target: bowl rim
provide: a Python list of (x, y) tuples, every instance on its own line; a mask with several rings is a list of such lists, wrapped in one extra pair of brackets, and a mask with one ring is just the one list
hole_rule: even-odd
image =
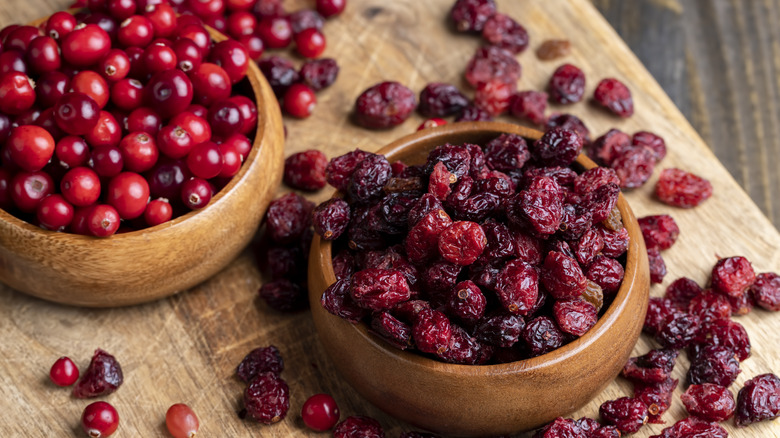
[[(550, 352), (535, 357), (507, 363), (483, 365), (471, 365), (448, 363), (423, 356), (417, 353), (398, 349), (393, 347), (369, 332), (364, 322), (353, 324), (319, 308), (330, 317), (337, 318), (364, 341), (390, 355), (407, 367), (424, 368), (440, 373), (462, 376), (487, 377), (505, 376), (547, 368), (581, 353), (602, 336), (614, 325), (629, 302), (637, 280), (641, 245), (638, 238), (630, 238), (624, 270), (624, 275), (621, 285), (612, 302), (592, 328), (582, 336)], [(494, 133), (498, 136), (503, 133), (513, 133), (531, 140), (536, 140), (544, 134), (540, 131), (505, 122), (458, 122), (416, 132), (402, 137), (379, 149), (376, 153), (386, 155), (409, 148), (415, 143), (442, 138), (441, 144), (445, 143), (447, 137), (482, 130), (485, 134)], [(323, 240), (315, 233), (313, 244), (320, 254), (319, 266), (323, 271), (323, 275), (330, 286), (336, 281), (332, 263), (332, 242)], [(636, 218), (621, 191), (617, 204), (623, 218), (624, 224), (630, 222), (636, 223)], [(589, 170), (597, 165), (582, 152), (575, 162)], [(339, 192), (335, 192), (333, 196), (340, 196)]]
[[(23, 220), (0, 208), (0, 221), (23, 231), (55, 240), (61, 240), (89, 242), (93, 244), (100, 242), (111, 242), (115, 244), (122, 241), (137, 240), (145, 241), (153, 233), (180, 227), (187, 221), (206, 209), (222, 202), (246, 177), (250, 170), (260, 165), (257, 158), (263, 146), (262, 137), (264, 127), (266, 123), (267, 115), (258, 111), (258, 117), (250, 152), (244, 161), (238, 173), (232, 177), (228, 183), (217, 192), (206, 206), (200, 209), (191, 211), (158, 225), (128, 232), (118, 233), (105, 237), (97, 237), (45, 229)], [(254, 96), (253, 102), (257, 108), (261, 108), (261, 103), (265, 100), (262, 94), (260, 80), (262, 74), (254, 61), (250, 59), (248, 65), (246, 77)], [(228, 37), (210, 26), (203, 24), (214, 42), (228, 41)], [(29, 25), (36, 26), (46, 22), (49, 16), (32, 21)], [(74, 8), (66, 10), (72, 14), (85, 8)]]

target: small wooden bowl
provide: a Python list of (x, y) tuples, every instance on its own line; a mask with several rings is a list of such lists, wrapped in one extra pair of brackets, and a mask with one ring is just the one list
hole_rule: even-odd
[[(66, 304), (93, 307), (109, 307), (135, 304), (155, 300), (189, 288), (209, 278), (233, 260), (252, 238), (281, 180), (283, 165), (284, 136), (280, 110), (271, 88), (256, 65), (251, 61), (247, 75), (253, 91), (258, 111), (258, 124), (252, 149), (238, 174), (216, 194), (208, 206), (157, 226), (101, 239), (66, 233), (50, 232), (24, 222), (0, 209), (0, 281), (17, 290), (48, 300)], [(213, 29), (209, 29), (214, 41), (221, 41), (228, 38)]]
[[(538, 357), (507, 364), (476, 366), (448, 364), (394, 348), (368, 332), (364, 324), (354, 325), (327, 312), (319, 303), (323, 291), (336, 280), (331, 261), (331, 243), (315, 237), (311, 249), (309, 267), (309, 297), (314, 322), (323, 346), (341, 374), (363, 397), (392, 416), (418, 427), (447, 435), (466, 436), (488, 436), (503, 435), (536, 428), (559, 416), (566, 416), (584, 405), (614, 379), (628, 358), (640, 334), (648, 302), (649, 276), (645, 245), (635, 217), (621, 194), (618, 205), (630, 237), (624, 280), (614, 300), (593, 328), (579, 339), (554, 351)], [(483, 144), (503, 133), (515, 133), (529, 139), (538, 139), (543, 133), (511, 124), (488, 122), (455, 123), (421, 131), (398, 140), (379, 150), (392, 162), (399, 160), (412, 164), (421, 164), (434, 147), (446, 143), (461, 144), (465, 142)], [(587, 169), (596, 165), (581, 154), (577, 162)]]

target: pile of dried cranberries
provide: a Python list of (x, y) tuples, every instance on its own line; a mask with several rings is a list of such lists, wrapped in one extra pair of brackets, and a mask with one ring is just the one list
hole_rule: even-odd
[(597, 321), (598, 315), (620, 287), (624, 271), (622, 262), (629, 238), (616, 205), (619, 192), (617, 176), (609, 169), (597, 168), (578, 173), (570, 167), (582, 149), (582, 139), (572, 131), (554, 128), (533, 144), (516, 135), (504, 134), (485, 144), (442, 145), (435, 148), (423, 165), (390, 164), (384, 156), (357, 150), (331, 160), (326, 169), (328, 182), (344, 194), (317, 206), (312, 213), (314, 230), (324, 239), (335, 241), (333, 265), (338, 280), (324, 292), (321, 302), (328, 311), (355, 323), (365, 320), (373, 332), (400, 349), (413, 349), (448, 362), (468, 364), (501, 363), (541, 355), (584, 335)]

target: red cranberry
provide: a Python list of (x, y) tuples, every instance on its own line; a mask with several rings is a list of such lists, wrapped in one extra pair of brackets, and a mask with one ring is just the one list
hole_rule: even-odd
[(150, 4), (143, 9), (143, 14), (152, 24), (155, 37), (160, 38), (169, 38), (175, 33), (178, 22), (176, 13), (172, 6), (166, 3), (161, 3), (157, 4)]
[(249, 61), (249, 54), (246, 48), (238, 42), (233, 40), (226, 40), (216, 44), (212, 49), (209, 57), (210, 61), (224, 69), (230, 79), (231, 83), (234, 84), (244, 78), (248, 69)]
[(89, 145), (93, 148), (103, 146), (114, 146), (118, 145), (121, 139), (122, 130), (119, 124), (111, 113), (101, 110), (98, 122), (93, 129), (84, 136)]
[(69, 87), (70, 79), (64, 74), (58, 71), (51, 71), (40, 76), (36, 82), (36, 101), (39, 106), (43, 108), (53, 107), (58, 99), (64, 95)]
[(39, 36), (41, 35), (40, 31), (37, 27), (24, 25), (16, 28), (7, 35), (3, 40), (4, 49), (18, 50), (23, 52), (27, 51), (31, 42)]
[(196, 24), (188, 24), (183, 26), (180, 22), (176, 33), (179, 38), (187, 38), (193, 41), (199, 49), (202, 58), (206, 57), (209, 53), (211, 46), (211, 38), (206, 29), (202, 25)]
[(208, 115), (208, 121), (212, 129), (213, 134), (217, 137), (222, 138), (228, 137), (234, 133), (238, 133), (243, 127), (243, 121), (239, 107), (228, 100), (223, 100), (211, 105)]
[(241, 134), (235, 134), (223, 140), (222, 145), (226, 145), (229, 144), (235, 147), (236, 151), (245, 159), (248, 157), (252, 147), (252, 142), (245, 136)]
[(115, 408), (107, 402), (101, 401), (97, 401), (87, 406), (84, 410), (81, 421), (82, 428), (89, 437), (96, 438), (103, 438), (108, 437), (114, 433), (117, 429), (119, 424), (119, 417)]
[(326, 18), (341, 14), (346, 6), (346, 0), (316, 0), (316, 9), (319, 14)]
[(313, 28), (321, 31), (324, 25), (324, 18), (316, 11), (312, 9), (302, 9), (292, 13), (289, 17), (290, 19), (293, 32), (296, 35), (307, 29)]
[[(164, 118), (168, 118), (180, 113), (193, 101), (193, 82), (182, 72), (178, 70), (167, 70), (155, 74), (150, 80), (145, 87), (145, 96), (146, 104), (154, 109)], [(230, 91), (228, 85), (228, 95)]]
[(289, 18), (282, 16), (269, 16), (262, 19), (257, 26), (257, 33), (263, 41), (266, 47), (274, 49), (286, 48), (291, 42), (293, 37), (292, 27)]
[(355, 119), (359, 125), (371, 129), (384, 129), (399, 125), (405, 121), (415, 109), (417, 104), (415, 94), (408, 88), (397, 82), (382, 82), (365, 90), (357, 99), (355, 103)]
[(144, 172), (152, 168), (158, 159), (159, 153), (153, 136), (145, 132), (133, 132), (124, 137), (119, 144), (119, 149), (121, 150), (125, 169), (130, 171), (139, 173)]
[(313, 149), (293, 154), (285, 160), (284, 173), (283, 179), (285, 183), (291, 187), (303, 190), (311, 191), (315, 191), (324, 187), (326, 183), (326, 168), (328, 164), (327, 158), (323, 152)]
[(286, 112), (295, 117), (300, 118), (306, 118), (310, 116), (316, 105), (316, 97), (314, 91), (306, 85), (298, 83), (292, 85), (286, 92), (283, 99), (283, 107)]
[(0, 76), (4, 75), (11, 72), (28, 73), (27, 63), (25, 61), (23, 52), (16, 50), (8, 50), (0, 54)]
[(90, 235), (97, 237), (107, 237), (116, 233), (120, 225), (120, 217), (115, 208), (109, 205), (99, 204), (88, 209), (85, 220), (86, 224), (86, 229)]
[(115, 82), (125, 78), (130, 73), (130, 60), (126, 52), (120, 49), (111, 49), (102, 59), (99, 64), (98, 70), (108, 81)]
[(154, 30), (151, 21), (146, 17), (139, 15), (135, 15), (121, 22), (117, 34), (117, 39), (119, 44), (123, 47), (137, 47), (144, 48), (150, 44), (154, 37)]
[(129, 132), (145, 132), (155, 137), (159, 131), (161, 124), (161, 118), (159, 114), (152, 109), (145, 107), (141, 107), (132, 111), (127, 117), (125, 129)]
[(168, 431), (175, 438), (194, 438), (198, 432), (199, 426), (199, 420), (191, 408), (185, 404), (178, 403), (173, 405), (167, 410), (165, 420)]
[(45, 229), (55, 231), (60, 231), (65, 229), (71, 222), (73, 218), (74, 210), (73, 206), (66, 201), (61, 195), (54, 194), (46, 197), (39, 203), (36, 209), (36, 217), (40, 225)]
[(78, 379), (79, 375), (79, 371), (75, 363), (68, 357), (60, 357), (52, 366), (50, 372), (50, 379), (55, 385), (63, 387), (73, 385)]
[(231, 11), (246, 11), (252, 9), (256, 2), (256, 0), (225, 0), (226, 8)]
[(98, 105), (100, 109), (104, 108), (109, 99), (109, 89), (106, 80), (101, 76), (93, 71), (85, 70), (75, 75), (71, 80), (71, 90), (85, 94), (93, 99)]
[(253, 34), (257, 25), (257, 19), (253, 14), (247, 11), (238, 11), (231, 14), (227, 17), (227, 33), (232, 37), (237, 39), (243, 36)]
[(168, 123), (172, 125), (178, 125), (187, 131), (192, 137), (194, 144), (202, 143), (211, 139), (212, 134), (210, 125), (208, 123), (205, 119), (196, 115), (191, 112), (182, 112), (173, 117)]
[(191, 40), (187, 38), (180, 38), (173, 42), (173, 48), (177, 58), (177, 67), (184, 72), (187, 73), (196, 68), (202, 63), (203, 56), (199, 47)]
[(193, 210), (199, 209), (205, 207), (211, 199), (213, 192), (211, 185), (206, 180), (199, 178), (193, 178), (183, 183), (181, 190), (181, 199), (187, 207)]
[(102, 177), (109, 178), (118, 175), (122, 170), (124, 165), (121, 151), (117, 147), (111, 146), (101, 146), (93, 149), (91, 154), (90, 165), (95, 172)]
[(47, 35), (59, 41), (63, 39), (68, 34), (74, 30), (77, 24), (76, 18), (70, 13), (66, 11), (59, 11), (52, 14), (46, 22), (45, 31)]
[(222, 171), (223, 161), (219, 146), (209, 140), (194, 146), (191, 151), (187, 156), (187, 165), (190, 171), (197, 177), (207, 179), (215, 177)]
[(14, 128), (11, 132), (6, 142), (6, 147), (9, 151), (11, 158), (16, 165), (29, 172), (41, 170), (49, 161), (54, 154), (55, 142), (51, 135), (44, 129), (40, 127), (31, 125), (25, 125)]
[(229, 98), (231, 91), (231, 79), (225, 70), (221, 67), (215, 64), (209, 63), (203, 63), (191, 72), (189, 76), (191, 80), (195, 96), (194, 98), (200, 105), (209, 106), (216, 101)]
[(94, 204), (99, 198), (101, 191), (101, 184), (97, 173), (90, 169), (85, 167), (77, 167), (68, 171), (63, 178), (60, 184), (60, 189), (66, 200), (75, 206), (80, 207), (84, 207)]
[(634, 113), (633, 100), (630, 91), (622, 82), (614, 78), (609, 78), (601, 80), (594, 91), (594, 100), (599, 104), (605, 107), (615, 114), (621, 117), (629, 117)]
[(176, 69), (178, 61), (175, 52), (172, 48), (157, 44), (151, 44), (146, 49), (143, 56), (143, 61), (145, 66), (145, 70), (150, 74), (154, 74), (162, 71)]
[(90, 155), (89, 147), (82, 137), (74, 136), (67, 136), (62, 138), (56, 143), (54, 152), (57, 158), (65, 165), (70, 168), (74, 168), (86, 164), (89, 159)]
[(144, 49), (137, 47), (129, 47), (124, 49), (130, 61), (130, 70), (128, 74), (128, 77), (137, 79), (141, 80), (145, 80), (146, 77), (145, 66), (143, 62), (143, 57)]
[(247, 97), (242, 95), (234, 95), (227, 100), (237, 105), (239, 109), (243, 123), (241, 128), (240, 133), (245, 135), (253, 131), (256, 126), (257, 120), (257, 108), (253, 101)]
[(107, 0), (106, 5), (106, 10), (112, 17), (118, 21), (122, 21), (132, 16), (136, 13), (137, 7), (135, 0)]
[(256, 60), (260, 58), (264, 52), (265, 46), (261, 38), (255, 34), (245, 35), (236, 40), (243, 45), (247, 51), (248, 56), (252, 59)]
[(167, 125), (161, 129), (157, 136), (157, 145), (160, 152), (170, 158), (181, 158), (187, 155), (195, 144), (192, 138), (186, 130), (176, 125)]
[(205, 120), (208, 116), (208, 108), (202, 105), (196, 104), (192, 104), (187, 107), (186, 111), (192, 114)]
[(585, 74), (577, 67), (570, 64), (564, 64), (556, 69), (551, 78), (548, 86), (551, 100), (563, 104), (579, 102), (583, 98), (585, 83)]
[(180, 196), (180, 190), (183, 183), (192, 177), (184, 162), (180, 160), (161, 159), (158, 163), (147, 175), (150, 188), (150, 194), (154, 197), (160, 197), (170, 199), (178, 199)]
[(28, 65), (34, 72), (42, 73), (59, 69), (61, 65), (61, 59), (57, 43), (53, 38), (46, 36), (41, 36), (34, 39), (30, 44), (27, 53), (27, 59)]
[(28, 213), (34, 212), (42, 199), (54, 192), (54, 183), (50, 175), (43, 171), (30, 172), (20, 171), (13, 178), (11, 182), (11, 196), (17, 208), (23, 212)]
[(94, 128), (98, 121), (99, 117), (99, 106), (92, 98), (83, 93), (77, 92), (72, 92), (65, 95), (58, 100), (54, 110), (54, 117), (56, 122), (60, 129), (71, 135), (84, 135)]
[(91, 24), (96, 25), (108, 34), (110, 39), (114, 42), (116, 40), (118, 24), (112, 17), (105, 13), (101, 12), (96, 12), (86, 16), (83, 20), (84, 25)]
[(192, 0), (188, 3), (190, 7), (195, 14), (204, 19), (211, 16), (223, 15), (225, 7), (223, 0)]
[[(336, 61), (331, 58), (320, 58), (322, 59), (308, 60), (300, 67), (300, 77), (302, 82), (309, 86), (315, 91), (319, 91), (330, 86), (337, 78), (339, 71), (339, 67)], [(421, 97), (422, 100), (422, 92)]]
[(148, 226), (152, 227), (168, 221), (172, 218), (172, 208), (169, 202), (164, 199), (158, 199), (150, 202), (147, 205), (144, 212), (144, 219)]
[(62, 55), (66, 62), (76, 67), (85, 67), (93, 65), (99, 62), (108, 52), (111, 48), (111, 40), (107, 32), (97, 25), (93, 24), (88, 24), (82, 27), (77, 26), (77, 28), (65, 36), (62, 40), (61, 47)]
[(710, 181), (697, 175), (680, 169), (673, 168), (663, 169), (656, 185), (655, 192), (658, 199), (669, 205), (684, 208), (691, 208), (697, 206), (712, 196), (713, 189)]
[(30, 80), (24, 73), (18, 72), (9, 72), (0, 77), (0, 111), (9, 115), (17, 115), (22, 113), (32, 107), (35, 102), (36, 94), (34, 87)]
[(326, 431), (332, 429), (336, 424), (340, 417), (340, 412), (338, 406), (332, 396), (325, 394), (315, 394), (307, 399), (303, 404), (301, 414), (304, 424), (311, 429), (320, 432)]
[(125, 111), (131, 111), (141, 106), (143, 102), (144, 88), (143, 84), (135, 79), (125, 78), (116, 82), (112, 85), (110, 94), (111, 102), (118, 108)]
[(244, 157), (238, 152), (238, 148), (234, 144), (228, 143), (226, 144), (220, 144), (219, 146), (222, 157), (223, 165), (219, 174), (218, 177), (225, 178), (229, 178), (235, 176), (240, 170)]
[(318, 30), (314, 28), (310, 28), (304, 30), (297, 34), (295, 36), (296, 49), (298, 53), (307, 58), (317, 58), (323, 53), (326, 47), (326, 43), (325, 36)]
[(123, 172), (111, 179), (108, 185), (106, 199), (107, 203), (115, 208), (117, 212), (122, 219), (133, 219), (143, 214), (149, 199), (149, 186), (147, 182), (141, 175), (131, 172)]

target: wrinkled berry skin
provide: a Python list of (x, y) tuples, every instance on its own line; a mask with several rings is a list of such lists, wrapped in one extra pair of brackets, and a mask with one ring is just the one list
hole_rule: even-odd
[(554, 128), (549, 130), (538, 140), (534, 142), (532, 150), (533, 156), (537, 163), (548, 167), (559, 166), (563, 167), (568, 166), (577, 158), (583, 147), (583, 139), (576, 132), (560, 128)]
[(735, 424), (739, 427), (743, 427), (756, 422), (768, 420), (778, 417), (780, 414), (780, 378), (773, 374), (769, 373), (754, 377), (753, 379), (748, 380), (738, 394), (737, 399), (737, 408), (735, 414)]
[(366, 309), (377, 311), (390, 309), (397, 304), (410, 299), (410, 290), (407, 282), (403, 274), (397, 270), (377, 269), (364, 269), (354, 274), (352, 278), (352, 285), (350, 291), (350, 295), (357, 304)]
[(340, 198), (333, 198), (315, 207), (312, 214), (312, 224), (315, 230), (324, 240), (334, 240), (341, 236), (348, 226), (350, 219), (350, 208), (347, 202)]
[(557, 68), (549, 81), (548, 88), (550, 99), (555, 102), (562, 104), (567, 104), (579, 102), (582, 98), (584, 94), (585, 80), (585, 76), (582, 70), (575, 66), (570, 64), (564, 64)]
[(648, 413), (647, 406), (641, 401), (634, 398), (624, 397), (614, 400), (608, 401), (602, 404), (599, 409), (600, 416), (606, 423), (614, 425), (622, 432), (629, 433), (636, 433), (648, 420)]
[(459, 113), (469, 105), (469, 100), (458, 88), (453, 85), (444, 83), (430, 83), (420, 92), (420, 102), (418, 110), (423, 116), (430, 118), (438, 117), (438, 118), (450, 116)]
[(621, 373), (626, 378), (644, 383), (657, 384), (666, 381), (670, 376), (676, 362), (678, 351), (673, 349), (661, 349), (657, 350), (653, 350), (642, 356), (630, 358), (624, 367)]
[(648, 408), (649, 422), (655, 424), (665, 424), (661, 416), (671, 407), (673, 393), (680, 382), (676, 379), (669, 378), (664, 381), (659, 383), (652, 383), (634, 382), (634, 397), (642, 401)]
[(516, 259), (506, 264), (501, 270), (496, 278), (494, 288), (503, 308), (514, 314), (521, 315), (527, 315), (532, 311), (538, 297), (539, 292), (538, 287), (538, 275), (536, 269), (519, 259)]
[(680, 169), (672, 168), (662, 170), (657, 183), (655, 190), (656, 197), (662, 202), (672, 206), (683, 208), (691, 208), (699, 205), (711, 196), (713, 191), (712, 184), (707, 180), (698, 176)]
[(351, 176), (358, 164), (364, 160), (370, 153), (357, 149), (332, 159), (326, 167), (326, 178), (328, 183), (339, 191), (346, 192)]
[(309, 226), (310, 222), (310, 215), (313, 207), (312, 203), (296, 193), (289, 193), (271, 202), (266, 213), (266, 225), (268, 233), (272, 240), (277, 243), (286, 244), (292, 243), (299, 240)]
[(633, 101), (630, 90), (620, 81), (614, 78), (606, 78), (599, 82), (594, 92), (594, 100), (598, 103), (617, 115), (624, 118), (630, 117), (634, 111)]
[(466, 221), (455, 222), (442, 232), (438, 240), (438, 246), (439, 252), (444, 259), (450, 262), (464, 266), (472, 264), (482, 253), (487, 242), (486, 236), (480, 225), (474, 222)]
[(564, 334), (557, 326), (553, 320), (545, 316), (539, 316), (529, 321), (526, 326), (521, 335), (532, 355), (537, 356), (556, 349), (563, 345), (564, 339)]
[(358, 125), (370, 129), (386, 129), (399, 125), (405, 121), (417, 107), (416, 95), (408, 88), (398, 82), (388, 81), (373, 86), (364, 91), (356, 100), (354, 110), (355, 120)]
[(72, 393), (75, 398), (92, 398), (110, 394), (117, 390), (119, 386), (123, 383), (123, 375), (121, 367), (116, 358), (105, 351), (98, 348), (95, 352), (88, 367), (74, 387)]
[(581, 119), (571, 114), (563, 113), (559, 113), (553, 114), (547, 119), (545, 126), (545, 131), (558, 127), (577, 132), (583, 139), (586, 143), (590, 143), (590, 132)]
[(655, 215), (651, 216), (647, 216), (637, 219), (647, 247), (653, 247), (662, 250), (668, 249), (674, 244), (678, 237), (680, 232), (679, 228), (674, 219), (668, 215)]
[(750, 294), (758, 305), (766, 310), (775, 311), (780, 311), (780, 276), (775, 273), (761, 273), (756, 276), (756, 279), (750, 289)]
[(558, 417), (552, 422), (545, 426), (534, 434), (533, 438), (590, 438), (582, 430), (581, 428), (575, 420)]
[(663, 429), (659, 435), (654, 435), (649, 438), (727, 438), (728, 434), (726, 430), (722, 428), (718, 423), (702, 420), (696, 417), (689, 417), (675, 423), (673, 426)]
[(279, 351), (274, 345), (266, 347), (262, 347), (255, 349), (248, 353), (238, 366), (236, 373), (241, 380), (248, 383), (254, 379), (260, 373), (270, 372), (279, 375), (282, 371), (284, 367), (284, 363)]
[(525, 325), (524, 320), (519, 316), (498, 312), (500, 313), (491, 314), (480, 320), (475, 331), (477, 339), (490, 345), (506, 348), (513, 346), (519, 340)]
[(324, 292), (321, 298), (321, 304), (326, 310), (332, 314), (340, 317), (354, 324), (358, 323), (362, 318), (368, 314), (368, 310), (361, 307), (356, 304), (349, 293), (351, 286), (351, 282), (349, 278), (341, 278), (327, 288)]
[(418, 314), (413, 326), (412, 331), (413, 338), (418, 349), (425, 353), (438, 353), (440, 354), (448, 349), (452, 332), (451, 324), (447, 317), (441, 312), (430, 309), (423, 309)]
[(699, 384), (710, 383), (719, 385), (724, 387), (728, 387), (734, 382), (741, 371), (739, 367), (739, 362), (734, 352), (730, 349), (718, 346), (706, 346), (693, 357), (687, 375), (689, 384)]
[(382, 189), (389, 180), (392, 175), (392, 169), (386, 158), (383, 155), (371, 154), (356, 165), (350, 176), (350, 180), (347, 189), (347, 193), (351, 199), (359, 203), (365, 203), (381, 195)]
[(244, 404), (248, 417), (256, 421), (266, 424), (272, 424), (280, 421), (285, 418), (289, 407), (289, 389), (285, 381), (275, 374), (271, 372), (259, 373), (247, 386), (244, 393)]
[(491, 46), (478, 48), (473, 56), (467, 65), (464, 75), (466, 79), (474, 88), (478, 88), (494, 80), (502, 83), (511, 85), (516, 84), (521, 75), (521, 66), (514, 56), (510, 52), (498, 47)]
[(755, 273), (750, 262), (745, 257), (737, 256), (718, 260), (712, 271), (712, 286), (715, 291), (735, 298), (744, 295), (755, 280)]
[(497, 46), (509, 51), (514, 54), (518, 54), (525, 50), (529, 43), (529, 37), (525, 28), (512, 18), (504, 14), (497, 13), (490, 17), (486, 22), (483, 28), (482, 37), (493, 46)]
[(325, 171), (328, 161), (324, 153), (318, 150), (310, 150), (297, 153), (292, 155), (285, 160), (284, 171), (284, 182), (289, 186), (298, 189), (309, 191), (315, 191), (323, 188), (326, 184), (326, 178)]
[(726, 388), (718, 385), (710, 384), (704, 384), (700, 385), (691, 385), (681, 396), (681, 400), (690, 414), (707, 421), (721, 422), (726, 420), (733, 415), (735, 408), (734, 395)]
[(527, 225), (535, 232), (541, 235), (549, 235), (555, 233), (560, 226), (563, 215), (563, 191), (556, 181), (550, 177), (540, 177), (531, 182), (526, 190), (521, 190), (510, 199), (507, 213), (511, 221), (519, 225)]
[(587, 285), (587, 280), (576, 260), (561, 253), (556, 251), (550, 251), (546, 257), (541, 272), (541, 282), (554, 298), (559, 299), (572, 299), (581, 296)]
[(335, 426), (333, 433), (333, 438), (385, 438), (384, 431), (378, 421), (372, 418), (365, 416), (350, 416)]
[(561, 330), (565, 332), (578, 337), (584, 335), (597, 322), (598, 312), (595, 306), (585, 300), (579, 299), (571, 300), (557, 300), (553, 307), (553, 314)]

